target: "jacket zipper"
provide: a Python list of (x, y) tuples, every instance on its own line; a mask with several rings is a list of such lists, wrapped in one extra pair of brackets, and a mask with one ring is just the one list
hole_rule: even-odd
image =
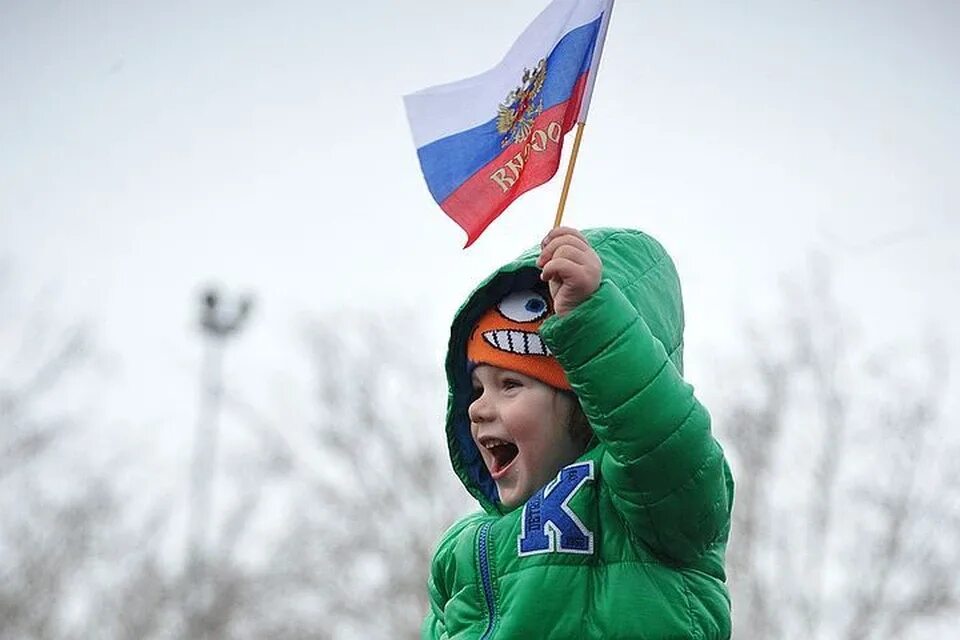
[(489, 530), (492, 524), (488, 522), (481, 525), (478, 537), (478, 557), (480, 568), (481, 580), (484, 596), (488, 611), (488, 625), (480, 640), (488, 640), (492, 635), (496, 619), (496, 606), (489, 563), (489, 551), (488, 546)]

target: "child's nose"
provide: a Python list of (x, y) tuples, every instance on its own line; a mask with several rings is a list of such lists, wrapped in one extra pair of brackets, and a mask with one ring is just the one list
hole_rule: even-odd
[(489, 421), (492, 414), (492, 403), (482, 394), (472, 402), (468, 408), (468, 413), (470, 421), (475, 423)]

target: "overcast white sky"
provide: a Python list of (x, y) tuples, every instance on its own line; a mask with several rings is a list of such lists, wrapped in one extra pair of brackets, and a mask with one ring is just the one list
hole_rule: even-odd
[[(414, 304), (439, 339), (429, 348), (439, 354), (447, 321), (464, 294), (491, 269), (540, 239), (552, 222), (559, 179), (521, 198), (466, 252), (463, 232), (438, 209), (422, 181), (402, 107), (402, 94), (477, 73), (495, 64), (546, 0), (309, 2), (0, 0), (0, 253), (22, 298), (46, 286), (57, 291), (53, 312), (64, 318), (91, 318), (102, 347), (117, 355), (119, 367), (101, 401), (134, 430), (192, 426), (199, 351), (194, 326), (197, 289), (209, 280), (257, 294), (254, 323), (231, 355), (248, 389), (275, 387), (295, 375), (298, 321), (306, 314), (347, 307), (390, 309), (396, 304)], [(941, 330), (958, 354), (960, 152), (960, 4), (951, 0), (789, 1), (745, 2), (617, 0), (566, 218), (574, 226), (632, 226), (658, 236), (676, 258), (685, 287), (689, 371), (698, 387), (711, 387), (700, 353), (737, 348), (743, 321), (770, 308), (781, 275), (797, 272), (812, 249), (833, 257), (840, 294), (874, 342)]]

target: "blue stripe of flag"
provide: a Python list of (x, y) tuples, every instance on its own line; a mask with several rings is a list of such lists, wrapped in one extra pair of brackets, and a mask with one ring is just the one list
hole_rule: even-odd
[[(491, 120), (474, 128), (445, 137), (419, 148), (418, 153), (423, 173), (431, 193), (437, 202), (441, 203), (475, 173), (502, 153), (501, 141), (504, 134), (498, 134), (495, 115)], [(544, 111), (569, 99), (578, 78), (589, 69), (600, 23), (602, 17), (570, 32), (560, 40), (547, 59), (547, 75), (541, 92)]]

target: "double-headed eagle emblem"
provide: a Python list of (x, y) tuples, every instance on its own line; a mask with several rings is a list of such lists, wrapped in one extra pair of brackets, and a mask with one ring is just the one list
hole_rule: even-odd
[(521, 85), (509, 93), (504, 102), (498, 106), (497, 131), (501, 134), (507, 134), (501, 141), (502, 147), (525, 140), (532, 131), (534, 119), (542, 112), (543, 102), (540, 93), (546, 78), (546, 59), (541, 59), (535, 68), (531, 70), (524, 68), (524, 72)]

